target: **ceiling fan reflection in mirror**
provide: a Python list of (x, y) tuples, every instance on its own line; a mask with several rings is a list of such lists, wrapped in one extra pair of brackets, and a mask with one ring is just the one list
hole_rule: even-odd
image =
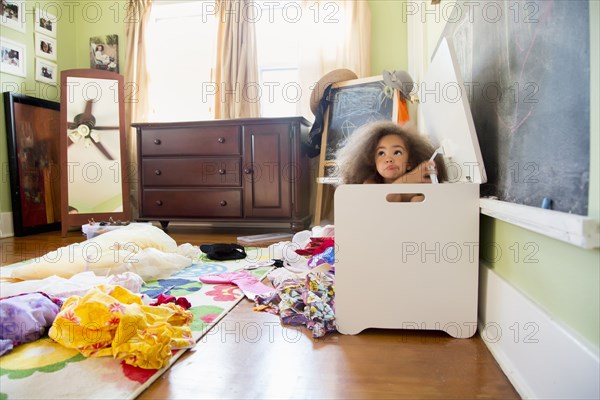
[(61, 212), (63, 237), (70, 227), (82, 227), (92, 218), (96, 220), (118, 220), (125, 221), (131, 219), (131, 208), (129, 202), (129, 185), (126, 173), (128, 165), (127, 161), (124, 96), (124, 77), (116, 73), (94, 69), (65, 70), (61, 72), (60, 136), (61, 144), (61, 183), (62, 203)]
[(74, 118), (72, 122), (67, 121), (68, 134), (70, 146), (83, 140), (86, 148), (93, 145), (109, 160), (114, 160), (114, 158), (101, 142), (101, 136), (99, 131), (112, 130), (117, 131), (118, 135), (119, 126), (96, 126), (96, 119), (92, 113), (93, 106), (96, 101), (91, 99), (86, 101), (83, 113), (77, 114)]

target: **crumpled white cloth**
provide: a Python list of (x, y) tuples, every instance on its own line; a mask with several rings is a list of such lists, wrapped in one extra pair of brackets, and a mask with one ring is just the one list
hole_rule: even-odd
[(316, 226), (311, 229), (313, 230), (307, 230), (301, 231), (296, 233), (292, 239), (292, 242), (298, 245), (301, 249), (306, 247), (310, 242), (310, 238), (325, 237), (334, 237), (335, 230), (334, 229), (334, 225), (326, 225), (324, 226)]
[(82, 296), (91, 288), (102, 284), (122, 286), (134, 293), (139, 293), (144, 282), (140, 276), (132, 272), (126, 272), (117, 275), (103, 276), (97, 276), (91, 271), (87, 271), (75, 275), (68, 279), (57, 276), (52, 276), (44, 279), (36, 280), (30, 280), (12, 283), (6, 282), (0, 282), (0, 297), (8, 297), (27, 293), (42, 292), (54, 297), (65, 299), (73, 295)]
[(175, 253), (169, 253), (153, 248), (145, 248), (128, 259), (128, 262), (115, 266), (108, 271), (112, 274), (118, 274), (127, 271), (132, 271), (139, 275), (145, 280), (165, 278), (183, 269), (192, 265), (192, 260), (188, 257)]
[(268, 247), (268, 253), (272, 259), (281, 259), (285, 268), (295, 274), (307, 272), (312, 268), (308, 265), (309, 259), (296, 253), (296, 250), (305, 248), (310, 242), (310, 238), (319, 237), (334, 237), (334, 225), (327, 225), (322, 227), (318, 226), (313, 227), (312, 230), (306, 230), (298, 232), (294, 235), (291, 242), (280, 242), (273, 244)]
[(96, 275), (103, 276), (122, 273), (127, 271), (134, 272), (141, 276), (143, 280), (168, 276), (192, 264), (192, 260), (186, 256), (178, 254), (178, 247), (176, 242), (162, 230), (149, 224), (130, 224), (119, 229), (110, 231), (82, 242), (63, 247), (11, 269), (11, 277), (24, 280), (42, 279), (55, 275), (65, 278), (69, 278), (78, 273), (86, 271), (93, 271)]
[(193, 262), (197, 262), (200, 258), (202, 254), (203, 254), (198, 246), (194, 246), (189, 243), (185, 243), (178, 246), (176, 253), (180, 255), (184, 256), (188, 258)]

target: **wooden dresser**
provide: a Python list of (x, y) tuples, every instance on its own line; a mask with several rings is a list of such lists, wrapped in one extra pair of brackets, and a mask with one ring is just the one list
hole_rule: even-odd
[(137, 129), (139, 200), (139, 221), (157, 220), (165, 229), (170, 221), (196, 221), (214, 223), (233, 222), (250, 225), (259, 223), (288, 222), (293, 231), (306, 228), (310, 222), (309, 201), (309, 170), (308, 159), (302, 150), (301, 144), (309, 129), (309, 122), (301, 117), (285, 118), (262, 118), (166, 123), (136, 123), (131, 125)]

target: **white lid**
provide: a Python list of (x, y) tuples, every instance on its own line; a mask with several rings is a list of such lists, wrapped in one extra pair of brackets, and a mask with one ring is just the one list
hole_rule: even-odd
[(487, 181), (484, 165), (469, 105), (468, 96), (460, 72), (454, 48), (447, 38), (443, 37), (432, 60), (428, 71), (418, 89), (420, 105), (424, 117), (423, 126), (423, 131), (429, 136), (436, 147), (442, 145), (450, 182), (460, 182), (483, 183)]

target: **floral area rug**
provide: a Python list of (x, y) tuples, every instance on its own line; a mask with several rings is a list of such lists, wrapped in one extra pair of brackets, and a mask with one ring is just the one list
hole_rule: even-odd
[[(134, 399), (175, 362), (186, 350), (175, 350), (168, 367), (158, 370), (149, 370), (131, 366), (110, 357), (86, 358), (76, 351), (62, 346), (46, 336), (40, 340), (18, 346), (9, 353), (0, 358), (0, 400), (11, 399)], [(146, 282), (141, 291), (153, 298), (169, 289), (168, 294), (178, 297), (185, 297), (193, 306), (189, 309), (195, 315), (191, 328), (196, 343), (215, 324), (229, 312), (244, 296), (236, 286), (228, 284), (204, 284), (199, 281), (199, 276), (235, 271), (257, 262), (269, 260), (267, 248), (245, 248), (248, 256), (245, 260), (225, 261), (212, 261), (204, 256), (200, 261), (168, 278)], [(260, 280), (270, 271), (271, 267), (262, 267), (251, 271)]]

